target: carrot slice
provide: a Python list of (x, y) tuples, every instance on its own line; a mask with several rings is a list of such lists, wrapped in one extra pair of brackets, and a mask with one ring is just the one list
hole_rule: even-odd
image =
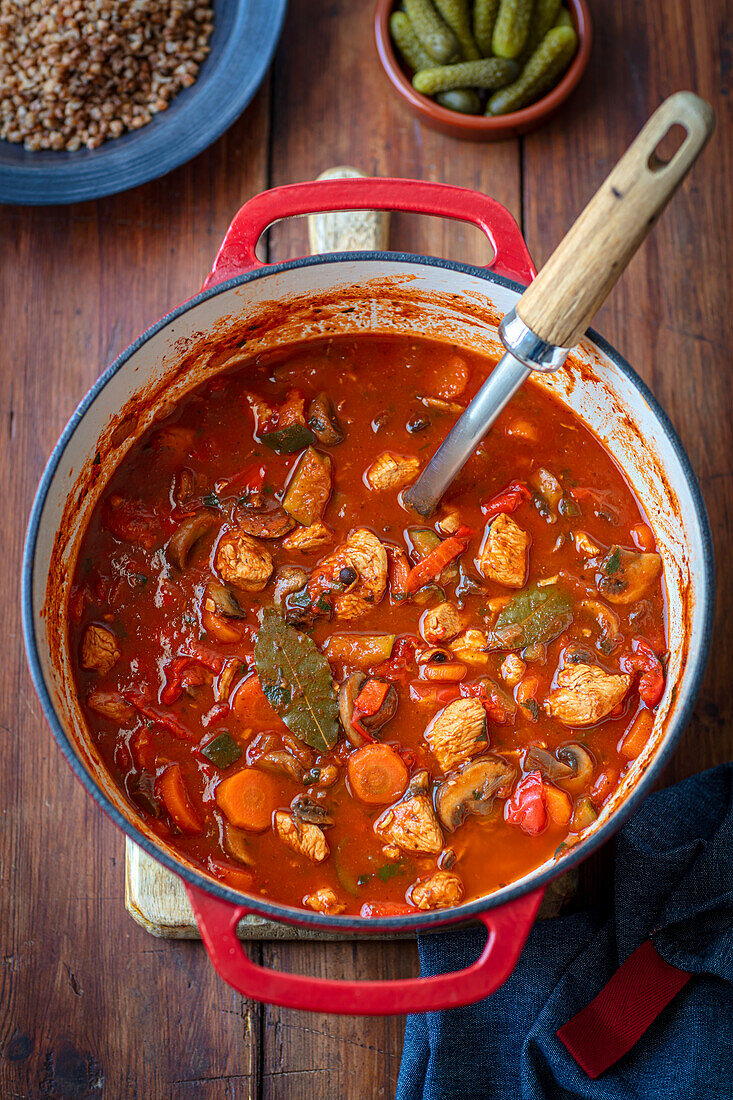
[(170, 764), (158, 778), (155, 785), (156, 794), (163, 802), (168, 813), (182, 831), (189, 833), (199, 833), (203, 826), (201, 819), (190, 800), (179, 764)]
[(347, 773), (354, 795), (362, 801), (369, 804), (385, 804), (395, 801), (403, 794), (407, 786), (409, 778), (408, 770), (400, 756), (386, 744), (373, 743), (362, 747), (350, 755), (347, 762)]
[(287, 727), (280, 717), (270, 704), (263, 690), (258, 676), (253, 674), (243, 681), (236, 690), (231, 701), (231, 708), (239, 718), (248, 725), (252, 724), (263, 725), (275, 732), (287, 731)]
[(157, 749), (151, 731), (146, 728), (141, 728), (133, 734), (130, 744), (133, 760), (138, 770), (145, 770), (154, 771), (157, 764)]
[(207, 863), (213, 875), (235, 889), (247, 892), (251, 891), (254, 881), (254, 876), (252, 872), (244, 869), (235, 867), (223, 861), (210, 857)]
[(652, 732), (654, 721), (654, 714), (649, 710), (644, 709), (639, 711), (625, 735), (619, 747), (620, 754), (628, 759), (633, 759), (639, 756), (647, 743)]
[(550, 784), (544, 783), (544, 796), (547, 812), (552, 821), (559, 825), (567, 825), (572, 817), (573, 808), (570, 798), (567, 793)]
[(466, 550), (468, 541), (473, 533), (470, 528), (463, 526), (451, 537), (444, 540), (412, 568), (405, 581), (405, 593), (412, 595), (425, 585), (439, 576), (443, 569)]
[(237, 827), (255, 832), (262, 832), (270, 826), (273, 813), (278, 805), (278, 793), (275, 781), (269, 774), (255, 768), (245, 768), (222, 781), (216, 788), (215, 795), (216, 802), (231, 823)]

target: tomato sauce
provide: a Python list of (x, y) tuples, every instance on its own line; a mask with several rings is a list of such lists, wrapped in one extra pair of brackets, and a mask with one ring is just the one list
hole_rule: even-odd
[[(368, 336), (306, 343), (223, 373), (194, 391), (133, 447), (113, 475), (90, 521), (80, 549), (68, 615), (77, 688), (91, 736), (132, 809), (184, 857), (238, 890), (335, 914), (391, 901), (422, 909), (448, 906), (486, 894), (534, 869), (588, 828), (646, 742), (664, 685), (666, 631), (661, 561), (641, 506), (611, 455), (569, 409), (529, 381), (467, 462), (430, 522), (408, 512), (399, 495), (433, 453), (494, 364), (484, 356), (424, 339)], [(276, 685), (258, 672), (264, 610), (288, 637), (317, 650), (304, 698), (327, 669), (323, 714), (304, 736), (292, 722), (295, 675)], [(331, 744), (318, 741), (327, 726)]]

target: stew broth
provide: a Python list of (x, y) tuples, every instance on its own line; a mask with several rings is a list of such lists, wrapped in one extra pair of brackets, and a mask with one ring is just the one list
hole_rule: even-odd
[(620, 468), (575, 414), (530, 381), (517, 394), (451, 487), (431, 522), (402, 507), (399, 491), (415, 478), (494, 365), (483, 356), (422, 339), (371, 336), (304, 344), (221, 374), (196, 390), (133, 447), (110, 480), (82, 541), (68, 613), (77, 687), (91, 734), (113, 778), (148, 826), (189, 860), (235, 889), (318, 910), (379, 915), (452, 905), (486, 894), (534, 869), (590, 825), (647, 739), (664, 686), (665, 608), (660, 560), (651, 530)]

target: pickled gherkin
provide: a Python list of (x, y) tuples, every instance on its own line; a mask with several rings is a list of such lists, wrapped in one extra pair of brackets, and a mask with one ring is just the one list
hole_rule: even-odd
[(559, 27), (570, 27), (574, 29), (574, 25), (570, 11), (566, 7), (561, 7), (555, 22), (554, 26)]
[(536, 0), (525, 46), (524, 54), (527, 59), (533, 54), (551, 28), (555, 25), (561, 4), (561, 0)]
[(576, 51), (578, 42), (576, 33), (572, 27), (558, 26), (550, 30), (514, 82), (496, 92), (490, 97), (485, 114), (493, 116), (506, 114), (519, 110), (537, 99), (554, 86), (560, 76), (570, 63)]
[(469, 0), (434, 0), (437, 9), (444, 20), (453, 31), (458, 41), (464, 61), (477, 60), (481, 57), (472, 33), (469, 6)]
[(500, 0), (474, 0), (473, 13), (473, 30), (474, 38), (482, 55), (486, 57), (490, 56), (492, 52), (492, 37)]
[(409, 19), (404, 12), (394, 12), (390, 18), (390, 33), (394, 44), (409, 68), (416, 72), (424, 68), (434, 67), (435, 61), (427, 52), (421, 44), (413, 29)]
[(413, 87), (421, 94), (432, 95), (438, 92), (467, 88), (477, 88), (496, 89), (508, 84), (516, 79), (520, 69), (516, 62), (501, 58), (489, 58), (471, 62), (465, 62), (423, 70), (413, 76)]
[(403, 0), (404, 10), (408, 17), (415, 33), (422, 45), (437, 62), (444, 64), (458, 57), (460, 53), (458, 42), (452, 30), (443, 20), (430, 0)]
[(500, 0), (499, 8), (492, 38), (492, 49), (495, 56), (503, 58), (516, 59), (522, 54), (528, 35), (535, 0)]
[(479, 95), (474, 89), (466, 88), (460, 88), (437, 93), (435, 99), (440, 105), (451, 110), (466, 114), (477, 114), (481, 112), (481, 100)]

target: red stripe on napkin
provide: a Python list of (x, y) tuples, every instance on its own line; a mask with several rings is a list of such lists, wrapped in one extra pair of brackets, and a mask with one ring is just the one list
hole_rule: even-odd
[(667, 963), (659, 954), (651, 941), (647, 940), (633, 952), (593, 1001), (557, 1031), (557, 1035), (577, 1062), (590, 1078), (595, 1079), (631, 1049), (665, 1007), (689, 980), (690, 974)]

